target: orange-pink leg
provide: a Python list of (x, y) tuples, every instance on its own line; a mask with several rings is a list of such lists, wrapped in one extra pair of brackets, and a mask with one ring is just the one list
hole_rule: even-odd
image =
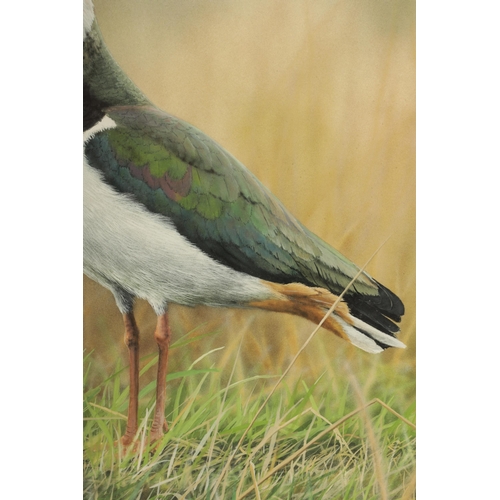
[(133, 313), (131, 312), (123, 315), (125, 327), (125, 343), (129, 350), (130, 372), (130, 381), (129, 402), (127, 424), (126, 431), (122, 438), (123, 445), (127, 446), (131, 444), (137, 432), (138, 426), (138, 404), (139, 382), (139, 331)]
[(163, 430), (167, 430), (167, 426), (165, 418), (166, 385), (167, 367), (168, 356), (171, 333), (168, 320), (168, 313), (165, 313), (158, 317), (155, 333), (155, 339), (157, 343), (159, 352), (156, 394), (156, 405), (153, 423), (151, 428), (150, 441), (153, 442), (162, 438), (163, 434)]

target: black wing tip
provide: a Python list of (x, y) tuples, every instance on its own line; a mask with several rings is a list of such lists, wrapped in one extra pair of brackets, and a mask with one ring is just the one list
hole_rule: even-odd
[[(373, 327), (393, 337), (400, 331), (399, 326), (395, 323), (399, 323), (405, 311), (404, 305), (400, 298), (386, 287), (375, 281), (379, 290), (379, 294), (375, 296), (358, 294), (346, 294), (345, 299), (353, 315)], [(390, 347), (377, 342), (383, 349)]]
[(401, 321), (401, 319), (405, 312), (405, 307), (401, 299), (394, 293), (386, 287), (380, 283), (374, 280), (377, 285), (379, 289), (379, 296), (380, 298), (377, 305), (381, 312), (386, 316), (394, 321), (399, 322)]

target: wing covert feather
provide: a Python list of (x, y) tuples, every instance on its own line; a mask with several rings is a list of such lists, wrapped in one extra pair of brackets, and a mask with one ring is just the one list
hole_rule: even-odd
[[(119, 191), (131, 195), (151, 211), (168, 217), (175, 225), (178, 231), (212, 257), (229, 266), (261, 278), (282, 283), (297, 281), (310, 285), (324, 287), (339, 294), (359, 269), (355, 265), (300, 224), (266, 188), (240, 162), (202, 132), (183, 121), (150, 106), (123, 106), (108, 109), (107, 114), (118, 126), (99, 132), (87, 142), (85, 152), (90, 164), (103, 172), (105, 180)], [(354, 284), (352, 292), (375, 297), (379, 291), (377, 284), (364, 272)]]

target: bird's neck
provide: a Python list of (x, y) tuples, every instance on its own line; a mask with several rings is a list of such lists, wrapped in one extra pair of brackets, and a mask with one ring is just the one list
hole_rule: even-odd
[(96, 20), (94, 19), (84, 38), (83, 49), (84, 62), (83, 73), (84, 119), (83, 130), (87, 130), (101, 120), (105, 113), (104, 111), (107, 107), (119, 105), (138, 105), (151, 104), (150, 102), (127, 76), (112, 57), (105, 44)]

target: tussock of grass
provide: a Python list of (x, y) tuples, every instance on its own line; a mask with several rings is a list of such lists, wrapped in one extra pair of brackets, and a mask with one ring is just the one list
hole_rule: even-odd
[[(377, 392), (387, 404), (375, 399), (368, 401), (350, 369), (345, 367), (334, 382), (327, 376), (321, 376), (311, 385), (300, 379), (292, 386), (282, 383), (273, 394), (253, 425), (248, 427), (275, 381), (269, 376), (256, 376), (223, 384), (221, 373), (209, 365), (211, 352), (182, 373), (171, 373), (167, 411), (170, 429), (159, 446), (150, 450), (147, 445), (147, 433), (152, 421), (154, 386), (142, 389), (140, 409), (142, 416), (136, 451), (127, 452), (115, 444), (124, 431), (128, 390), (119, 383), (122, 366), (117, 367), (114, 374), (97, 387), (85, 389), (84, 429), (85, 465), (84, 498), (183, 498), (187, 499), (294, 498), (399, 498), (413, 493), (412, 484), (415, 466), (415, 408), (412, 400), (399, 397), (396, 404), (393, 397), (394, 389), (405, 376), (393, 374), (389, 382), (377, 387)], [(89, 356), (84, 363), (91, 369), (91, 361)], [(338, 384), (344, 387), (340, 395)], [(236, 447), (247, 429), (241, 444)]]

